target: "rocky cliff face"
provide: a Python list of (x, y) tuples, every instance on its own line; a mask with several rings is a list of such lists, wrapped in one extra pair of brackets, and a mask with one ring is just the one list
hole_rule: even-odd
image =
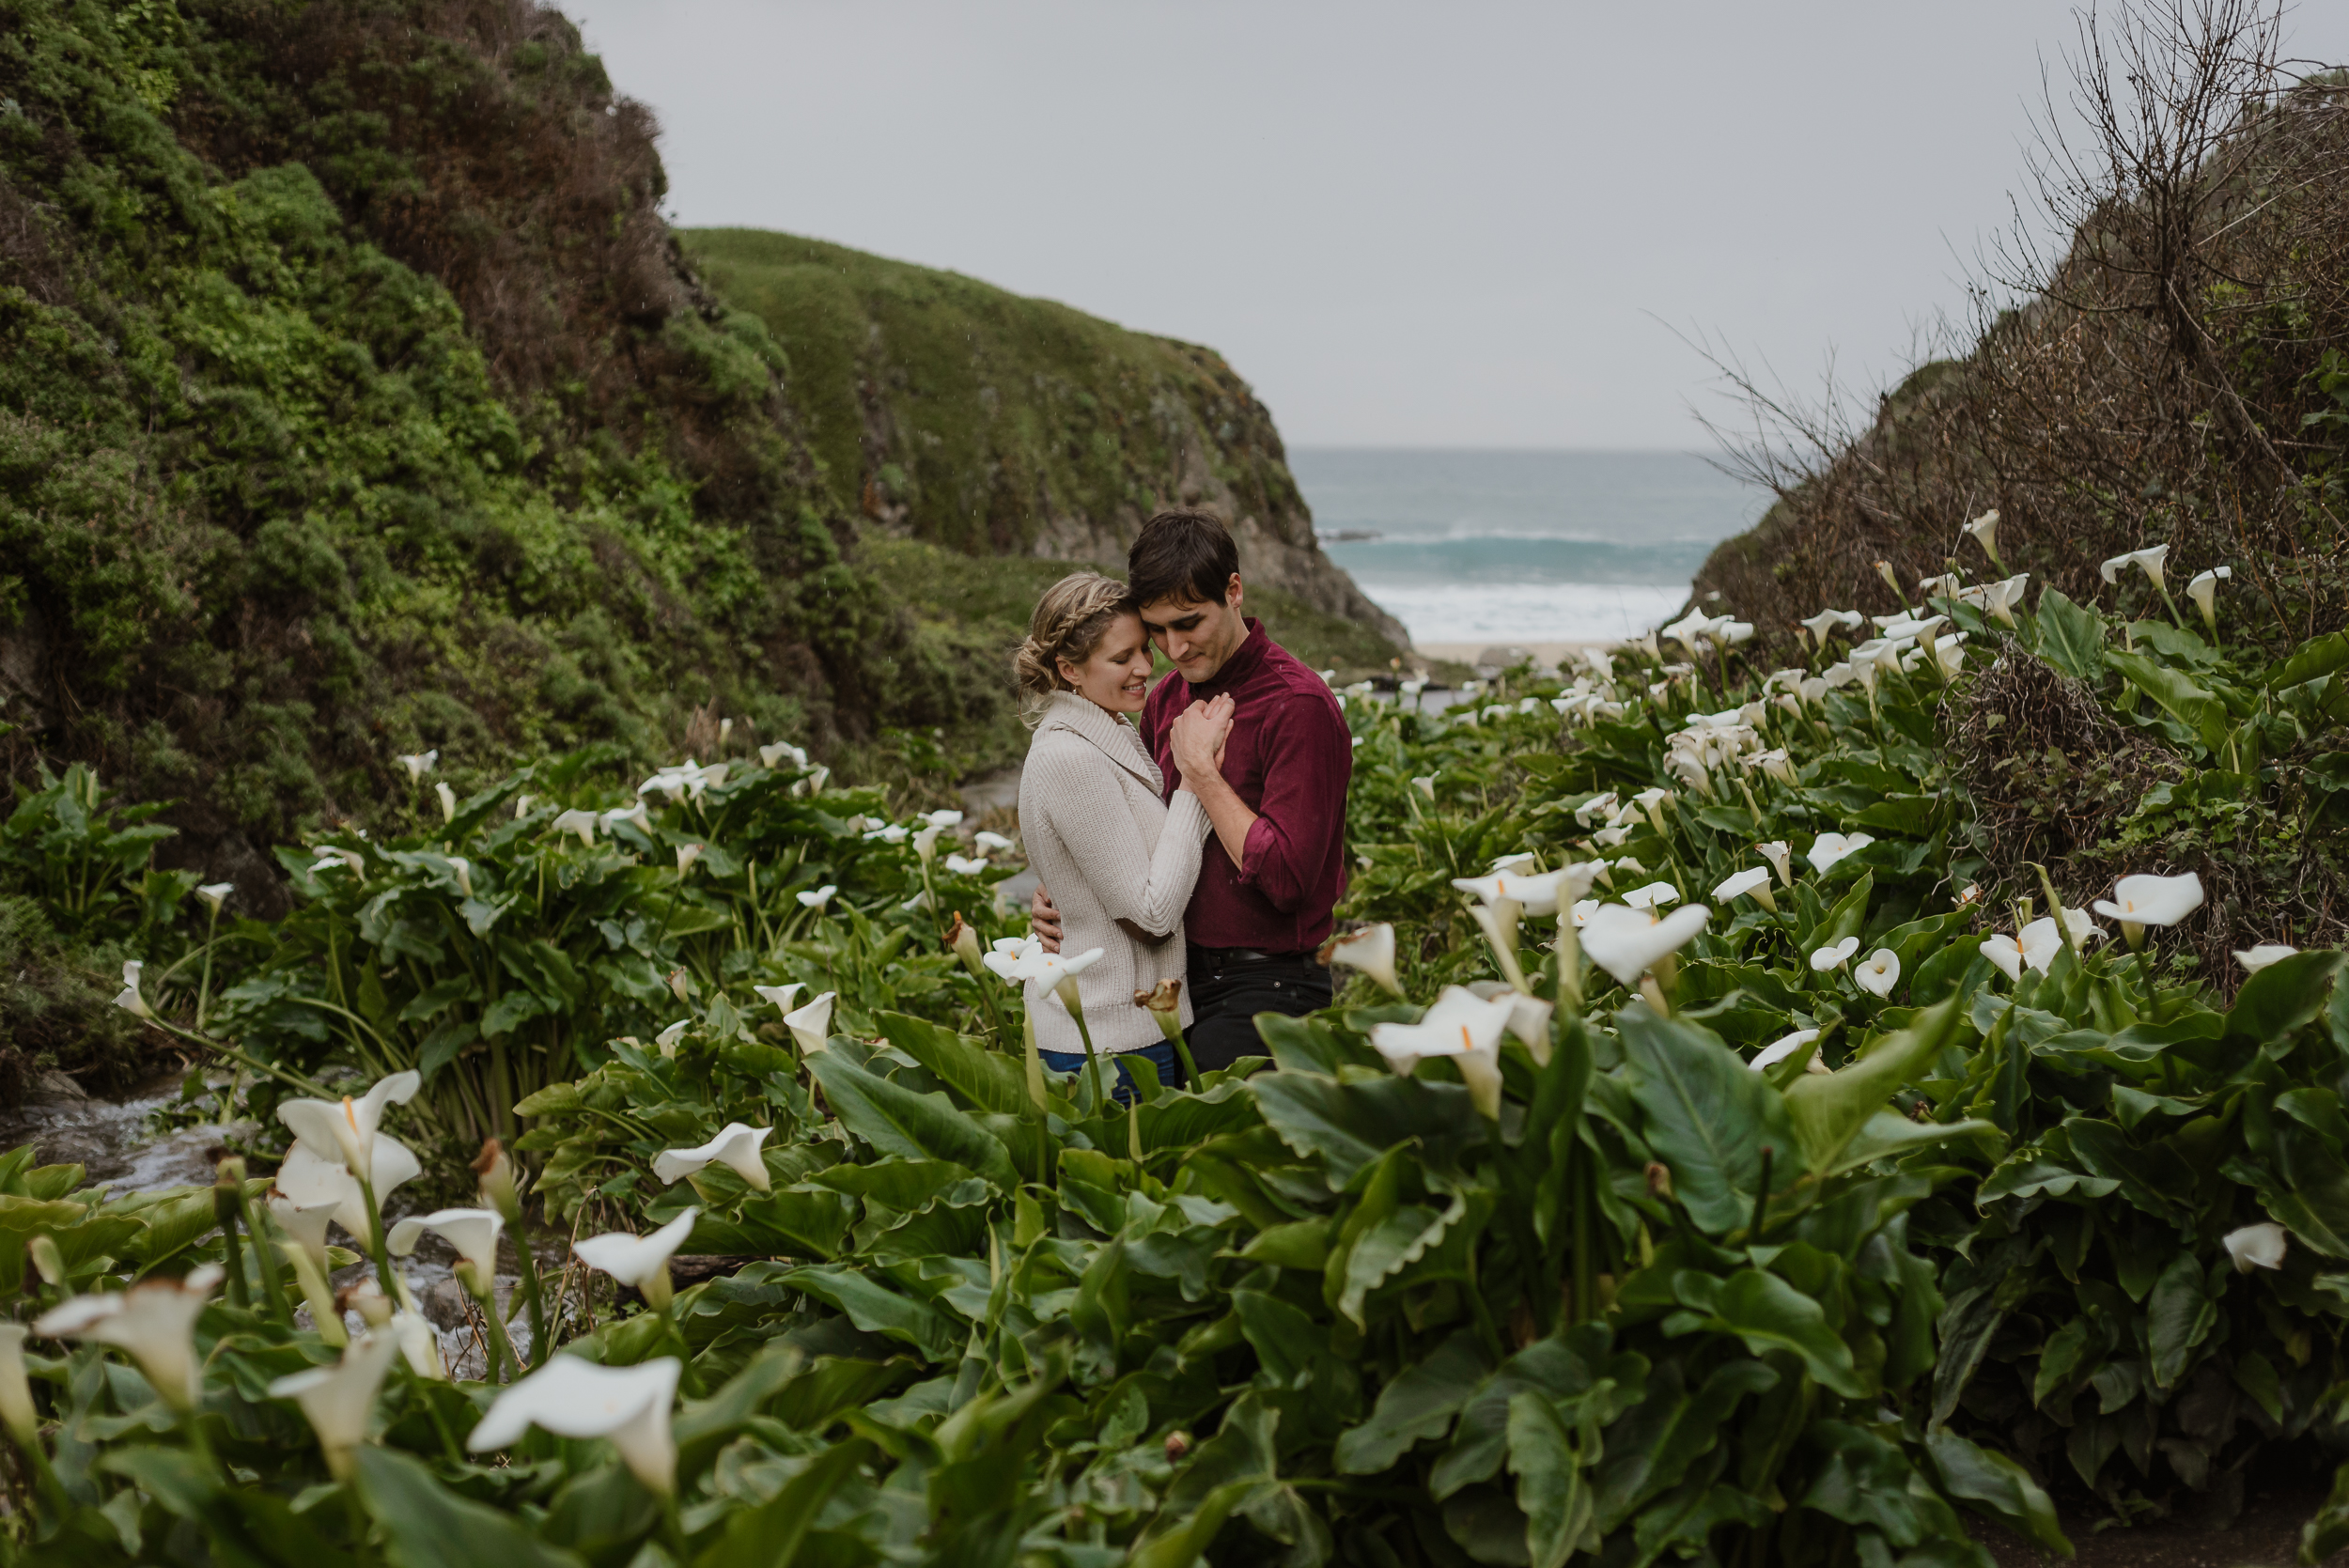
[(1229, 521), (1240, 545), (1243, 575), (1325, 613), (1365, 623), (1399, 645), (1408, 635), (1322, 553), (1269, 412), (1220, 354), (1205, 348), (1127, 331), (1050, 302), (1020, 297), (957, 274), (910, 266), (816, 241), (748, 229), (689, 231), (684, 242), (721, 298), (757, 316), (786, 354), (786, 393), (823, 465), (823, 482), (840, 505), (879, 528), (972, 554), (1015, 553), (1121, 567), (1135, 532), (1152, 511), (1178, 504), (1212, 511)]

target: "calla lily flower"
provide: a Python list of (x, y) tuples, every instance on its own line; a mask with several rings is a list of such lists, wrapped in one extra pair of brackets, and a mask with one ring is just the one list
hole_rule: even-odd
[(125, 1291), (75, 1296), (46, 1313), (32, 1325), (33, 1332), (45, 1337), (77, 1339), (122, 1349), (131, 1356), (160, 1397), (179, 1412), (193, 1411), (201, 1397), (200, 1371), (194, 1342), (194, 1322), (226, 1276), (221, 1265), (207, 1264), (193, 1270), (183, 1279), (151, 1278)]
[(674, 1058), (677, 1043), (691, 1026), (692, 1019), (679, 1019), (663, 1028), (655, 1037), (656, 1047), (664, 1058)]
[(273, 1380), (267, 1389), (272, 1398), (294, 1400), (313, 1427), (333, 1474), (345, 1480), (353, 1472), (352, 1452), (364, 1441), (376, 1399), (393, 1359), (400, 1351), (396, 1334), (371, 1331), (348, 1346), (338, 1366), (316, 1368)]
[(0, 1426), (6, 1429), (23, 1452), (30, 1452), (38, 1442), (39, 1423), (32, 1395), (23, 1347), (29, 1331), (25, 1325), (0, 1322)]
[(830, 1026), (837, 992), (827, 991), (818, 995), (797, 1010), (786, 1014), (784, 1020), (803, 1054), (824, 1050), (830, 1035)]
[(1409, 781), (1411, 784), (1421, 790), (1431, 802), (1436, 799), (1435, 784), (1438, 774), (1432, 774), (1422, 776), (1414, 776)]
[(1921, 579), (1917, 585), (1920, 596), (1928, 598), (1954, 597), (1960, 585), (1960, 579), (1957, 573), (1952, 572)]
[(827, 765), (818, 765), (809, 769), (805, 776), (792, 784), (790, 793), (795, 796), (802, 795), (813, 796), (820, 794), (831, 777), (831, 770)]
[[(365, 1198), (358, 1182), (337, 1156), (322, 1156), (298, 1141), (273, 1178), (276, 1190), (301, 1218), (303, 1230), (286, 1220), (288, 1233), (308, 1247), (309, 1210), (325, 1209), (333, 1221), (364, 1245), (371, 1244)], [(422, 1174), (421, 1165), (407, 1146), (379, 1132), (373, 1157), (374, 1184), (379, 1204), (395, 1189)], [(322, 1247), (314, 1255), (323, 1262)]]
[(2218, 582), (2232, 578), (2232, 567), (2221, 566), (2200, 573), (2189, 581), (2186, 591), (2212, 632), (2216, 636), (2216, 586)]
[(2236, 950), (2233, 955), (2248, 972), (2255, 973), (2285, 957), (2295, 955), (2300, 950), (2288, 944), (2259, 944), (2246, 950)]
[(1997, 550), (1996, 537), (1999, 518), (1999, 510), (1993, 508), (1962, 526), (1964, 533), (1974, 539), (1997, 566), (2004, 569)]
[(593, 847), (599, 822), (597, 814), (588, 810), (570, 809), (558, 814), (550, 826), (556, 833), (568, 832), (576, 833), (584, 846)]
[(599, 817), (608, 831), (623, 823), (632, 826), (641, 833), (648, 834), (650, 823), (649, 812), (646, 802), (640, 799), (630, 807), (606, 810)]
[(1538, 855), (1531, 851), (1517, 851), (1503, 854), (1487, 861), (1487, 876), (1499, 876), (1517, 873), (1539, 859)]
[(572, 1250), (582, 1262), (625, 1284), (637, 1288), (656, 1311), (666, 1308), (670, 1295), (668, 1262), (692, 1233), (699, 1209), (690, 1208), (648, 1235), (638, 1236), (623, 1233), (613, 1233), (579, 1239)]
[(1689, 905), (1660, 920), (1651, 912), (1621, 905), (1599, 905), (1581, 924), (1581, 944), (1584, 955), (1626, 986), (1635, 986), (1647, 970), (1686, 945), (1704, 929), (1712, 912), (1705, 905)]
[(1453, 879), (1452, 884), (1458, 891), (1473, 893), (1488, 908), (1506, 902), (1518, 904), (1526, 913), (1553, 914), (1559, 906), (1561, 891), (1571, 879), (1565, 870), (1528, 876), (1513, 872), (1497, 871), (1487, 877)]
[(1823, 649), (1829, 633), (1834, 630), (1854, 629), (1862, 624), (1863, 616), (1858, 612), (1827, 609), (1800, 623)]
[(1859, 951), (1859, 939), (1856, 937), (1848, 937), (1835, 943), (1824, 946), (1812, 952), (1810, 957), (1811, 966), (1816, 972), (1826, 972), (1843, 966)]
[(1770, 872), (1766, 867), (1753, 867), (1735, 874), (1715, 888), (1712, 894), (1715, 899), (1729, 902), (1743, 896), (1750, 896), (1767, 911), (1776, 912), (1775, 897), (1770, 888)]
[[(2042, 972), (2046, 971), (2064, 944), (2053, 916), (2038, 918), (2024, 926), (2017, 939), (2026, 966)], [(2063, 917), (2075, 945), (2084, 948), (2088, 941), (2107, 935), (2106, 931), (2094, 924), (2085, 909), (2064, 909)]]
[(970, 858), (957, 853), (949, 855), (944, 862), (945, 868), (949, 873), (958, 875), (974, 875), (988, 869), (988, 862), (985, 857)]
[(2248, 1273), (2256, 1268), (2279, 1269), (2287, 1252), (2287, 1234), (2282, 1226), (2272, 1222), (2262, 1222), (2238, 1229), (2224, 1235), (2222, 1244), (2238, 1272)]
[(787, 1014), (792, 1010), (792, 1003), (798, 992), (805, 988), (804, 984), (797, 982), (779, 986), (755, 986), (752, 988), (759, 998), (777, 1006), (783, 1013)]
[[(327, 1227), (335, 1217), (343, 1200), (305, 1204), (287, 1194), (281, 1187), (273, 1187), (264, 1203), (274, 1220), (323, 1272), (328, 1262)], [(357, 1217), (364, 1230), (364, 1211)], [(347, 1183), (348, 1173), (342, 1172)]]
[(2104, 582), (2108, 584), (2116, 583), (2122, 571), (2133, 565), (2140, 568), (2157, 591), (2164, 588), (2164, 567), (2170, 547), (2165, 544), (2125, 553), (2104, 561), (2099, 567)]
[(448, 856), (446, 862), (459, 883), (462, 895), (467, 898), (474, 896), (471, 881), (471, 865), (469, 860), (461, 857)]
[(2144, 925), (2171, 926), (2203, 904), (2205, 895), (2198, 874), (2188, 873), (2173, 877), (2140, 874), (2121, 877), (2116, 884), (2114, 899), (2097, 901), (2092, 906), (2096, 914), (2121, 922), (2124, 936), (2133, 948), (2140, 942)]
[(911, 836), (916, 854), (923, 863), (927, 864), (935, 859), (937, 840), (944, 830), (935, 824), (923, 829)]
[(453, 790), (446, 782), (436, 783), (435, 790), (443, 816), (444, 822), (452, 821), (457, 812), (458, 802)]
[(1785, 841), (1770, 841), (1755, 846), (1757, 851), (1770, 866), (1782, 885), (1791, 888), (1793, 879), (1791, 873), (1791, 849)]
[(1663, 836), (1667, 831), (1662, 816), (1662, 806), (1675, 798), (1672, 792), (1660, 786), (1652, 786), (1639, 792), (1631, 798), (1633, 804), (1645, 813), (1656, 831)]
[(1777, 1064), (1807, 1047), (1812, 1046), (1820, 1036), (1821, 1031), (1815, 1028), (1797, 1030), (1766, 1046), (1747, 1063), (1750, 1070), (1760, 1072)]
[(1817, 872), (1824, 874), (1845, 858), (1875, 842), (1872, 835), (1862, 832), (1848, 834), (1830, 831), (1818, 834), (1812, 846), (1806, 853), (1806, 858)]
[(450, 1208), (421, 1216), (405, 1217), (391, 1227), (386, 1243), (393, 1255), (405, 1257), (412, 1253), (426, 1230), (438, 1234), (460, 1253), (460, 1270), (472, 1273), (467, 1282), (476, 1296), (489, 1292), (495, 1278), (498, 1242), (505, 1221), (495, 1211), (484, 1208)]
[[(296, 1137), (297, 1143), (320, 1158), (337, 1160), (354, 1178), (374, 1188), (380, 1202), (387, 1188), (377, 1172), (387, 1144), (406, 1155), (405, 1149), (378, 1130), (386, 1106), (411, 1101), (422, 1086), (419, 1073), (410, 1070), (387, 1076), (356, 1099), (347, 1096), (338, 1103), (310, 1098), (285, 1100), (278, 1108), (279, 1118)], [(404, 1163), (413, 1165), (412, 1154)]]
[(959, 810), (942, 809), (926, 813), (923, 819), (931, 827), (946, 830), (960, 826), (964, 819), (964, 814)]
[(666, 1150), (656, 1157), (653, 1168), (656, 1177), (665, 1184), (673, 1184), (716, 1162), (736, 1172), (751, 1188), (762, 1192), (770, 1190), (771, 1180), (760, 1156), (761, 1146), (772, 1131), (771, 1127), (751, 1127), (738, 1122), (729, 1122), (713, 1139), (694, 1148)]
[(441, 1355), (438, 1336), (429, 1321), (414, 1310), (402, 1310), (393, 1314), (386, 1328), (397, 1343), (403, 1357), (416, 1375), (437, 1381), (445, 1380), (447, 1375)]
[(1324, 964), (1348, 968), (1366, 974), (1392, 994), (1400, 997), (1403, 993), (1395, 969), (1396, 948), (1392, 924), (1381, 923), (1342, 938), (1333, 939), (1323, 950)]
[(981, 831), (974, 835), (974, 846), (985, 852), (1010, 852), (1016, 848), (1014, 841), (1003, 835), (988, 831)]
[(1021, 984), (1027, 976), (1027, 960), (1042, 952), (1041, 940), (1032, 936), (1024, 939), (1015, 938), (997, 939), (981, 959), (983, 966), (1008, 984), (1015, 986)]
[(610, 1438), (630, 1471), (650, 1490), (665, 1498), (675, 1490), (677, 1450), (671, 1430), (672, 1406), (682, 1363), (672, 1356), (625, 1367), (605, 1367), (570, 1355), (559, 1355), (501, 1394), (467, 1437), (468, 1450), (478, 1452), (509, 1447), (534, 1425), (565, 1438)]
[(829, 902), (839, 891), (837, 884), (825, 884), (815, 889), (799, 892), (795, 896), (802, 907), (821, 914)]
[(135, 971), (142, 966), (134, 961), (125, 965), (125, 986), (113, 1000), (115, 1005), (132, 1013), (139, 1017), (151, 1019), (157, 1017), (140, 994), (138, 979)]
[(863, 837), (867, 841), (875, 841), (894, 846), (906, 842), (910, 831), (902, 825), (890, 824), (867, 831)]
[(2015, 937), (2002, 933), (1997, 933), (1985, 938), (1979, 948), (1980, 953), (2012, 982), (2019, 981), (2026, 956), (2020, 944)]
[(420, 781), (425, 774), (431, 770), (437, 762), (438, 754), (437, 748), (418, 753), (399, 755), (397, 759), (406, 769), (412, 783)]
[(1681, 893), (1673, 884), (1658, 880), (1623, 893), (1623, 904), (1636, 909), (1654, 909), (1681, 900)]
[(1848, 660), (1843, 660), (1829, 666), (1816, 678), (1823, 682), (1827, 690), (1835, 690), (1850, 684), (1859, 677), (1854, 664)]
[(1040, 942), (1037, 951), (1021, 959), (1022, 978), (1037, 982), (1050, 990), (1072, 1014), (1081, 1011), (1081, 994), (1075, 983), (1078, 977), (1102, 958), (1105, 950), (1097, 948), (1073, 955), (1042, 952)]
[(802, 749), (785, 742), (777, 742), (758, 747), (756, 751), (763, 767), (772, 769), (786, 756), (791, 759), (795, 768), (804, 769), (807, 764), (806, 753)]
[(1897, 955), (1890, 949), (1879, 947), (1853, 970), (1854, 982), (1862, 989), (1879, 998), (1888, 998), (1898, 981), (1901, 970)]
[(234, 883), (225, 881), (211, 884), (201, 885), (194, 890), (198, 897), (215, 916), (220, 912), (226, 897), (234, 891)]
[(682, 877), (695, 862), (702, 859), (706, 852), (706, 846), (699, 843), (692, 843), (677, 846), (675, 851), (677, 875)]
[(1382, 1023), (1372, 1026), (1371, 1042), (1395, 1071), (1408, 1076), (1423, 1058), (1440, 1056), (1454, 1059), (1479, 1111), (1489, 1119), (1498, 1117), (1501, 1088), (1497, 1044), (1510, 1022), (1515, 1007), (1506, 996), (1486, 1001), (1461, 986), (1447, 986), (1417, 1025)]

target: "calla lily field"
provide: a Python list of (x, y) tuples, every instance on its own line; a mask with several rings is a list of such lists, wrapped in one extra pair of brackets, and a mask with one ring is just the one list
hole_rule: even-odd
[[(135, 943), (120, 1005), (197, 1066), (189, 1091), (263, 1127), (210, 1186), (119, 1199), (23, 1149), (0, 1159), (0, 1409), (10, 1479), (0, 1561), (746, 1566), (750, 1564), (1870, 1564), (1989, 1568), (1984, 1529), (2069, 1553), (2063, 1522), (2227, 1515), (2273, 1470), (2329, 1471), (2349, 1384), (2349, 1004), (2337, 933), (2263, 868), (2321, 862), (2349, 773), (2349, 638), (2324, 636), (2274, 660), (2230, 641), (2226, 576), (2152, 548), (2105, 564), (2112, 608), (1952, 570), (1885, 618), (1828, 607), (1803, 623), (1800, 667), (1762, 668), (1752, 625), (1705, 611), (1563, 673), (1518, 667), (1439, 711), (1412, 682), (1357, 683), (1341, 693), (1356, 743), (1335, 1004), (1308, 1017), (1260, 1017), (1263, 1057), (1184, 1083), (1045, 1068), (1029, 1016), (1057, 1006), (1093, 1041), (1078, 983), (1092, 955), (1044, 955), (993, 888), (1018, 868), (1014, 840), (848, 786), (781, 745), (630, 776), (587, 753), (528, 768), (468, 798), (425, 792), (435, 754), (400, 758), (419, 785), (413, 824), (283, 850), (296, 906), (276, 923), (222, 915), (229, 890), (165, 883), (119, 846), (80, 894)], [(426, 1244), (450, 1249), (482, 1329), (481, 1377), (454, 1379), (410, 1277)], [(2348, 1479), (2307, 1526), (2309, 1561), (2349, 1543)], [(1135, 995), (1181, 1050), (1177, 996)], [(2192, 579), (2198, 631), (2170, 599), (2164, 567)], [(2030, 692), (2074, 717), (2052, 743)], [(1965, 532), (1996, 567), (1994, 514)]]

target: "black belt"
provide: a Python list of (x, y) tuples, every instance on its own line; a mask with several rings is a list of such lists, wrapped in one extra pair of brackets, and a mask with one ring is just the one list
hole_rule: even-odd
[(1290, 952), (1268, 952), (1250, 949), (1194, 947), (1189, 951), (1212, 966), (1223, 966), (1300, 961), (1314, 956), (1312, 949)]

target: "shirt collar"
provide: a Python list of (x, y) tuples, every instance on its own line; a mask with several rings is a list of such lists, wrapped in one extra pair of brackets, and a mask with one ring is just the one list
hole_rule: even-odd
[(1259, 618), (1249, 617), (1243, 620), (1249, 633), (1242, 644), (1208, 681), (1189, 689), (1194, 693), (1225, 691), (1240, 683), (1255, 673), (1262, 664), (1271, 644)]

